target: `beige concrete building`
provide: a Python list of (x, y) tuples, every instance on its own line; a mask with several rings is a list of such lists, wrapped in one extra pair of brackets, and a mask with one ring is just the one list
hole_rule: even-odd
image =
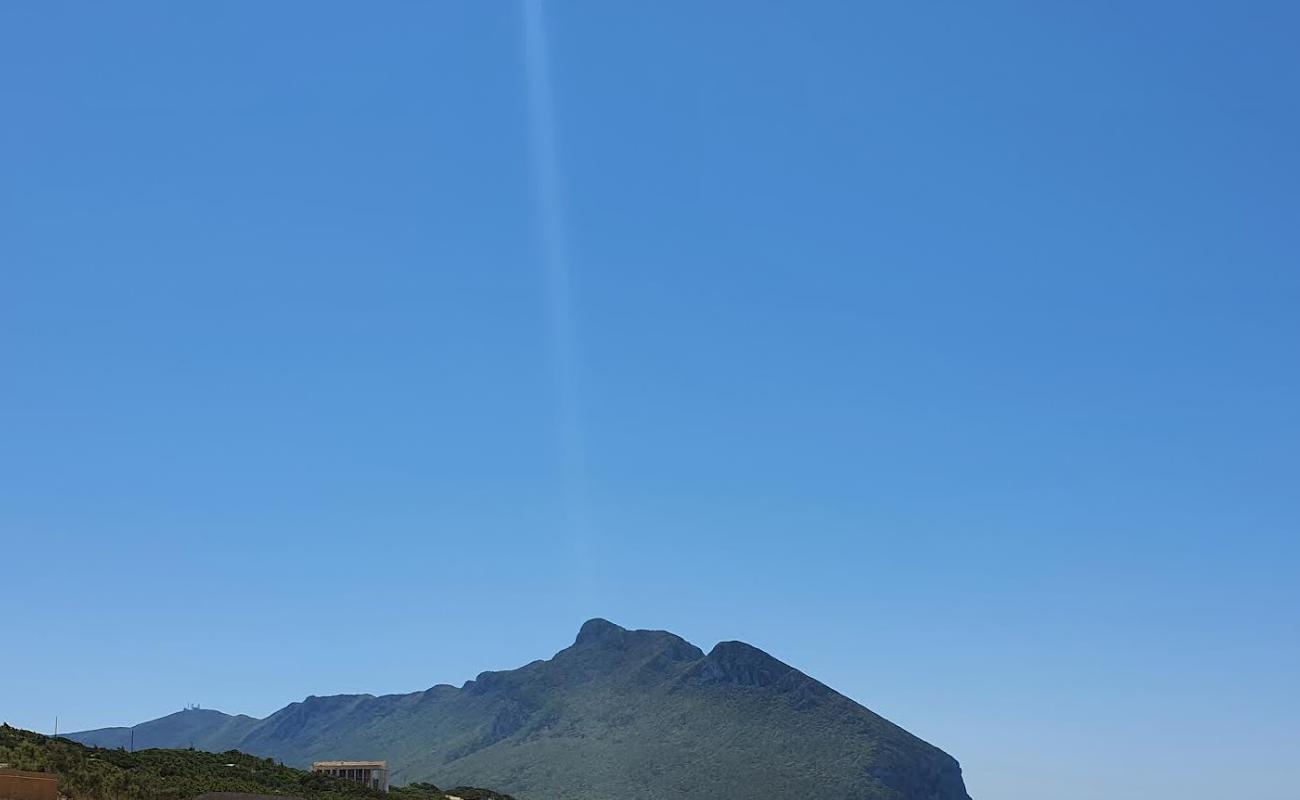
[(389, 788), (389, 772), (386, 761), (320, 761), (312, 763), (312, 771), (324, 773), (340, 779), (353, 781), (381, 791), (387, 792)]

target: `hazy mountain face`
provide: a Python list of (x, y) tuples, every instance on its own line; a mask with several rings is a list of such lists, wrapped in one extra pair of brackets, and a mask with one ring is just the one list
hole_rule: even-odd
[(230, 742), (238, 742), (262, 721), (245, 715), (232, 716), (218, 711), (205, 709), (189, 709), (135, 726), (108, 728), (72, 734), (67, 737), (87, 745), (107, 748), (132, 747), (136, 749), (189, 747), (214, 752), (231, 749)]
[[(968, 800), (957, 762), (950, 756), (762, 651), (739, 642), (721, 642), (709, 654), (667, 631), (628, 631), (601, 619), (584, 624), (574, 644), (552, 658), (509, 671), (484, 673), (460, 688), (444, 685), (408, 695), (309, 697), (262, 720), (191, 710), (136, 726), (136, 746), (196, 747), (213, 750), (238, 749), (302, 766), (316, 759), (388, 759), (395, 782), (431, 781), (440, 785), (489, 785), (528, 800), (648, 800), (667, 797), (736, 800), (823, 797), (850, 800)], [(80, 742), (116, 746), (130, 729), (118, 728), (69, 735)]]

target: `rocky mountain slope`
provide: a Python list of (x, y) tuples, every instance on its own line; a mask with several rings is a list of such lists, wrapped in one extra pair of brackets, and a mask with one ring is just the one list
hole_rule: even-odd
[[(551, 658), (510, 671), (484, 673), (459, 688), (443, 685), (407, 695), (309, 697), (260, 720), (192, 710), (136, 726), (136, 744), (240, 750), (303, 766), (315, 759), (387, 758), (396, 783), (412, 781), (493, 786), (525, 800), (656, 800), (669, 797), (738, 800), (828, 797), (838, 800), (969, 800), (957, 762), (950, 756), (768, 654), (741, 642), (721, 642), (707, 654), (678, 636), (662, 631), (629, 631), (602, 619), (584, 624), (574, 643)], [(127, 729), (108, 729), (69, 735), (78, 741), (113, 746)]]

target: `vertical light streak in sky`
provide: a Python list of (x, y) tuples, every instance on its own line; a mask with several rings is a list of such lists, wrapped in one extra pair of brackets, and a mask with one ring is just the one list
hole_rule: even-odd
[(550, 357), (552, 362), (557, 420), (557, 445), (560, 464), (564, 523), (584, 601), (593, 600), (594, 564), (589, 529), (585, 446), (583, 441), (578, 370), (578, 336), (572, 271), (567, 239), (561, 176), (556, 140), (554, 102), (545, 14), (542, 0), (523, 0), (523, 45), (528, 97), (534, 200), (541, 254)]

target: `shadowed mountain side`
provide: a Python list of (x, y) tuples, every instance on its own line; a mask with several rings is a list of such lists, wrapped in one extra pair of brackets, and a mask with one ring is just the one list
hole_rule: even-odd
[[(490, 785), (526, 800), (648, 800), (665, 797), (728, 799), (832, 797), (842, 800), (969, 800), (955, 759), (761, 650), (739, 642), (721, 642), (708, 654), (681, 638), (663, 631), (629, 631), (601, 619), (584, 623), (573, 645), (550, 658), (511, 671), (485, 672), (459, 689), (445, 685), (409, 695), (310, 697), (254, 724), (233, 747), (303, 765), (315, 759), (387, 758), (396, 782), (429, 780), (440, 785)], [(238, 730), (223, 723), (221, 737)]]

